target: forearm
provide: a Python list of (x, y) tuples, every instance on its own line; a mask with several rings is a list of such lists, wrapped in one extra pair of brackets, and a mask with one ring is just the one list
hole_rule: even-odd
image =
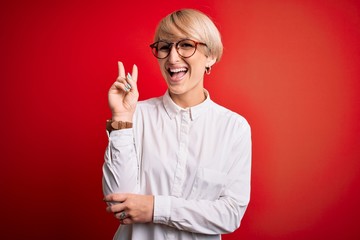
[(114, 131), (110, 133), (109, 139), (109, 143), (106, 149), (104, 157), (105, 161), (103, 165), (103, 190), (105, 196), (111, 193), (138, 193), (138, 164), (135, 149), (133, 138), (132, 129), (124, 129), (126, 130)]
[(155, 196), (154, 213), (154, 223), (164, 224), (182, 230), (197, 233), (212, 235), (234, 232), (239, 227), (241, 219), (244, 215), (247, 205), (246, 203), (242, 204), (229, 197), (223, 197), (216, 201), (204, 200), (187, 200), (179, 198), (166, 196)]

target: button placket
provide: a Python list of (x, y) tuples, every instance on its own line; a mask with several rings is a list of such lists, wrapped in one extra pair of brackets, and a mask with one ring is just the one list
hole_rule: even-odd
[(177, 197), (181, 197), (182, 195), (183, 188), (183, 184), (186, 178), (186, 168), (188, 152), (189, 133), (189, 129), (190, 119), (189, 112), (188, 110), (186, 111), (181, 111), (180, 135), (179, 140), (179, 150), (177, 156), (177, 165), (175, 171), (175, 175), (174, 182), (172, 190), (172, 195)]

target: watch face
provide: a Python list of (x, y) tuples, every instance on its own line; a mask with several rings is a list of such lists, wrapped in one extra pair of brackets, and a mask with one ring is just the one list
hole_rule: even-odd
[(116, 130), (120, 129), (119, 128), (119, 126), (118, 122), (115, 121), (111, 123), (111, 127)]

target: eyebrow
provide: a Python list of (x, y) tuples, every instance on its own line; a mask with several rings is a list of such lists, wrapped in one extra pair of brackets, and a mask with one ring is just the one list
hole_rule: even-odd
[(177, 39), (173, 41), (166, 39), (161, 38), (157, 41), (163, 41), (169, 43), (174, 43), (178, 42), (182, 40), (190, 40), (197, 41), (192, 39), (193, 38), (186, 37), (182, 37), (184, 38), (177, 38)]

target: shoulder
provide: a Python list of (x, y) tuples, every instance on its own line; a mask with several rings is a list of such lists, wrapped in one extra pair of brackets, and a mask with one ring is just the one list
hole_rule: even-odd
[(213, 102), (210, 113), (211, 113), (213, 119), (215, 120), (214, 125), (217, 129), (219, 131), (225, 136), (227, 136), (232, 139), (234, 143), (247, 139), (249, 140), (251, 137), (251, 129), (250, 125), (246, 119), (246, 118), (241, 115), (240, 114), (222, 106), (214, 102)]
[(212, 101), (212, 105), (211, 110), (212, 114), (220, 121), (227, 125), (229, 125), (232, 127), (237, 127), (250, 128), (250, 126), (247, 120), (243, 116), (238, 113), (233, 111), (218, 104)]

